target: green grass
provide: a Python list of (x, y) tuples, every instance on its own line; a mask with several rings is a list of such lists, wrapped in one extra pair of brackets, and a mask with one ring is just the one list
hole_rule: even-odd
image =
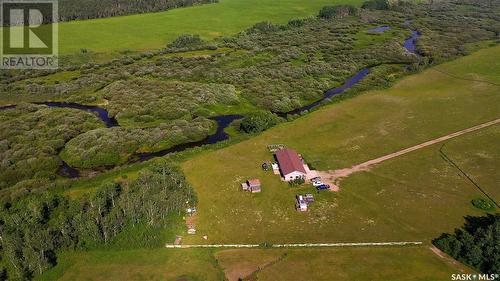
[(410, 32), (408, 30), (404, 30), (395, 28), (392, 28), (381, 33), (373, 32), (366, 30), (362, 30), (355, 34), (354, 38), (356, 39), (354, 46), (359, 49), (369, 47), (370, 45), (379, 44), (394, 38), (398, 38), (398, 37), (402, 39), (407, 38)]
[(197, 249), (189, 250), (169, 250), (160, 248), (152, 250), (97, 251), (81, 252), (71, 252), (63, 253), (57, 266), (36, 279), (41, 280), (69, 280), (73, 281), (82, 280), (104, 281), (119, 280), (179, 280), (184, 277), (187, 280), (223, 280), (223, 273), (219, 268), (210, 250), (201, 250)]
[(288, 249), (236, 249), (220, 251), (215, 254), (229, 281), (252, 276), (251, 280), (347, 280), (450, 280), (451, 274), (460, 272), (473, 273), (473, 271), (459, 263), (452, 263), (437, 256), (426, 246), (418, 246), (416, 247), (396, 247), (378, 248), (374, 247), (352, 248)]
[[(500, 105), (499, 87), (492, 84), (461, 79), (465, 63), (471, 63), (474, 77), (485, 79), (500, 72), (497, 62), (500, 57), (500, 47), (477, 52), (470, 56), (438, 67), (453, 73), (457, 78), (430, 69), (406, 78), (387, 90), (373, 91), (341, 103), (331, 105), (292, 122), (283, 124), (247, 141), (213, 152), (205, 152), (183, 163), (183, 168), (190, 183), (194, 185), (199, 198), (197, 225), (197, 235), (188, 237), (189, 242), (204, 242), (200, 235), (207, 235), (209, 243), (220, 242), (235, 243), (239, 242), (366, 241), (416, 240), (428, 241), (443, 232), (452, 230), (463, 222), (463, 216), (482, 214), (469, 203), (482, 194), (457, 174), (456, 170), (443, 161), (439, 153), (440, 144), (388, 161), (365, 173), (356, 174), (343, 181), (340, 193), (322, 192), (308, 213), (297, 213), (294, 209), (294, 194), (313, 190), (308, 186), (300, 190), (291, 188), (276, 176), (260, 169), (260, 164), (273, 158), (266, 148), (268, 144), (282, 143), (297, 150), (316, 168), (322, 170), (348, 167), (413, 145), (500, 117)], [(498, 128), (490, 128), (469, 135), (470, 140), (463, 145), (473, 150), (480, 148), (485, 155), (496, 155), (492, 139), (499, 138)], [(263, 193), (253, 195), (239, 191), (239, 182), (252, 177), (260, 178), (263, 184)], [(499, 167), (498, 158), (492, 157), (487, 170), (475, 169), (474, 175), (479, 178), (489, 177), (492, 167)], [(472, 159), (468, 160), (471, 165), (485, 161)], [(491, 134), (486, 138), (481, 134)]]
[(407, 247), (403, 248), (359, 248), (288, 250), (288, 255), (284, 260), (266, 268), (256, 274), (259, 281), (284, 280), (381, 280), (385, 281), (394, 280), (402, 281), (407, 280), (450, 280), (451, 273), (459, 273), (463, 270), (468, 273), (474, 272), (461, 265), (452, 265), (435, 256), (427, 247)]
[[(498, 172), (498, 159), (500, 159), (500, 151), (498, 148), (498, 137), (500, 134), (500, 125), (471, 135), (466, 135), (460, 138), (450, 140), (443, 148), (444, 153), (451, 158), (454, 163), (480, 186), (487, 194), (498, 202), (500, 199), (500, 190), (497, 185), (500, 181), (500, 175)], [(474, 142), (482, 144), (474, 147), (469, 144)], [(485, 196), (480, 196), (480, 198), (485, 198)], [(469, 186), (473, 187), (472, 182)]]
[(202, 38), (210, 40), (216, 37), (236, 34), (258, 22), (267, 20), (276, 23), (285, 23), (291, 19), (316, 15), (322, 6), (338, 4), (361, 4), (362, 0), (311, 0), (307, 1), (297, 0), (256, 0), (252, 1), (244, 0), (221, 0), (220, 3), (176, 9), (164, 12), (136, 15), (63, 23), (59, 24), (60, 54), (74, 54), (84, 48), (94, 52), (104, 52), (126, 50), (141, 50), (161, 48), (181, 34), (199, 34)]
[[(196, 249), (182, 249), (178, 250), (166, 249), (111, 251), (66, 252), (62, 254), (56, 267), (37, 277), (37, 280), (177, 280), (184, 278), (188, 280), (223, 280), (224, 275), (231, 281), (254, 273), (258, 280), (412, 280), (449, 280), (451, 274), (461, 272), (472, 273), (472, 270), (458, 263), (453, 264), (438, 257), (425, 246), (418, 247), (368, 248), (306, 249), (236, 249), (219, 251)], [(263, 269), (257, 272), (258, 267)]]
[(480, 50), (481, 55), (468, 56), (461, 59), (461, 64), (446, 64), (436, 67), (436, 69), (465, 79), (479, 80), (486, 81), (500, 85), (500, 62), (497, 58), (498, 56), (499, 46)]

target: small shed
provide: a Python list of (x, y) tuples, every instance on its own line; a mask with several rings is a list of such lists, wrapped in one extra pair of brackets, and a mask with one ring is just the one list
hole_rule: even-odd
[(306, 195), (305, 193), (304, 199), (308, 204), (314, 202), (314, 199), (313, 194), (309, 193), (307, 193)]
[(297, 199), (296, 204), (296, 209), (299, 211), (307, 211), (308, 209), (308, 204), (304, 197), (305, 196), (299, 195), (295, 198)]
[(249, 187), (249, 191), (253, 193), (261, 192), (261, 183), (259, 179), (250, 179), (252, 180), (248, 180), (247, 183)]
[(243, 190), (245, 191), (249, 191), (252, 193), (256, 193), (261, 192), (261, 183), (259, 179), (251, 179), (249, 180), (248, 180), (241, 185)]

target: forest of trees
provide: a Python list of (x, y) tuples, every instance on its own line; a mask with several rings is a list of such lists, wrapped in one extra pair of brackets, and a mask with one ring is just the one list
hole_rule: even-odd
[(86, 19), (101, 18), (133, 14), (163, 11), (180, 7), (184, 7), (199, 4), (214, 3), (219, 1), (217, 0), (59, 0), (59, 17), (61, 21), (82, 20)]
[(490, 214), (483, 217), (466, 217), (466, 221), (463, 227), (456, 229), (453, 234), (446, 233), (433, 240), (433, 244), (441, 250), (461, 262), (466, 264), (483, 273), (494, 274), (500, 272), (500, 213)]
[[(16, 202), (4, 202), (0, 207), (0, 280), (27, 280), (57, 264), (57, 254), (58, 250), (87, 249), (114, 244), (113, 239), (123, 231), (138, 225), (149, 230), (148, 234), (127, 238), (134, 243), (126, 247), (159, 247), (164, 238), (160, 232), (170, 226), (171, 216), (183, 213), (187, 202), (193, 205), (197, 203), (193, 190), (177, 167), (167, 162), (161, 162), (141, 172), (138, 179), (130, 182), (110, 183), (98, 187), (96, 191), (82, 198), (74, 199), (52, 192), (28, 196)], [(126, 235), (132, 236), (137, 232), (132, 231)]]

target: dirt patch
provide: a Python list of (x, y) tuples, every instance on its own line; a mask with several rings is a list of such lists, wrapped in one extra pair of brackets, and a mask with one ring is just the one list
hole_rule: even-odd
[(434, 246), (432, 246), (428, 248), (440, 258), (444, 260), (446, 262), (452, 265), (456, 268), (461, 272), (464, 273), (463, 265), (451, 257), (446, 254), (436, 247)]

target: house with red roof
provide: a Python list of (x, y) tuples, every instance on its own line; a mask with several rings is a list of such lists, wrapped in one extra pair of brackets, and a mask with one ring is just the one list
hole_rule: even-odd
[(281, 175), (285, 181), (291, 181), (300, 178), (306, 178), (307, 173), (305, 169), (303, 161), (298, 154), (294, 150), (288, 149), (281, 149), (275, 152), (275, 157), (278, 163)]

